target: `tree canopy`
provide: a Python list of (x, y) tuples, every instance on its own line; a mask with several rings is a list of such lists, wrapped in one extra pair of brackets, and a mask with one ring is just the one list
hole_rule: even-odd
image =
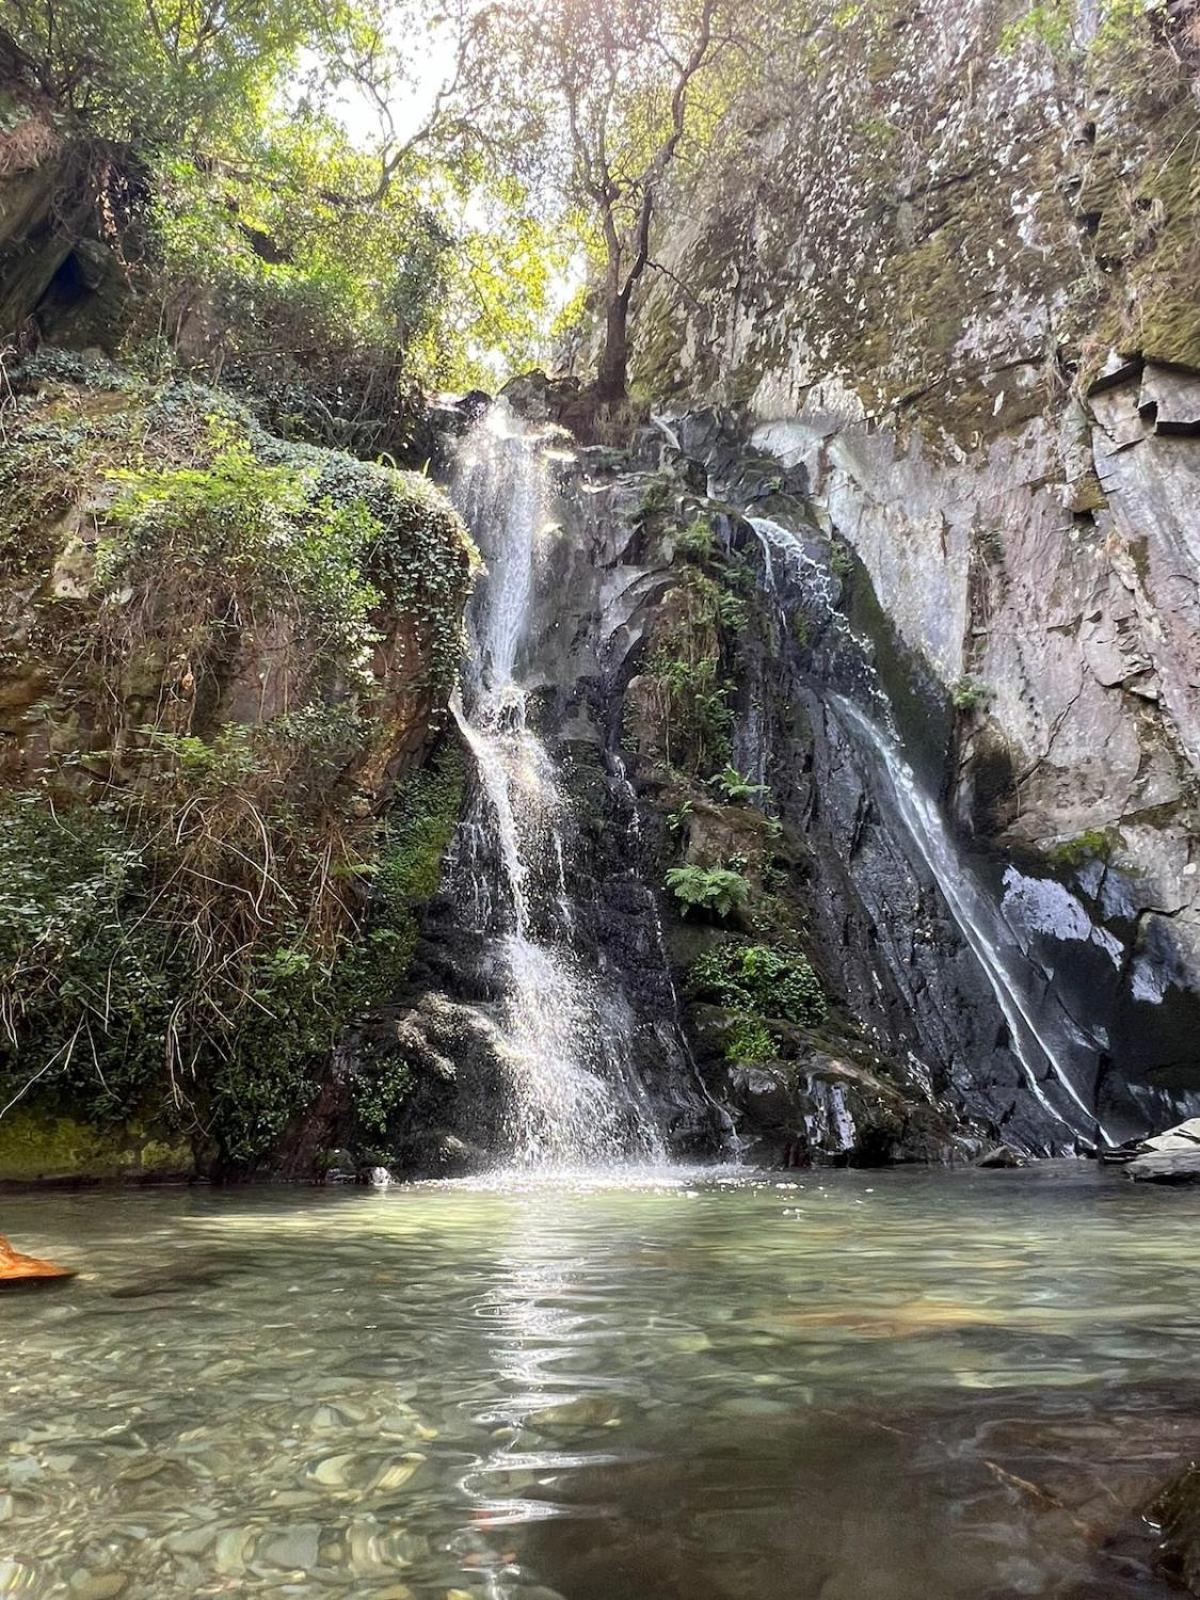
[(432, 10), (417, 0), (0, 0), (0, 71), (10, 91), (47, 110), (67, 137), (101, 143), (108, 155), (94, 167), (98, 187), (124, 173), (123, 204), (98, 194), (99, 224), (143, 290), (133, 335), (264, 397), (272, 424), (347, 447), (369, 449), (392, 437), (369, 423), (405, 385), (467, 386), (542, 354), (552, 315), (585, 262), (598, 284), (606, 324), (600, 388), (611, 398), (624, 394), (630, 297), (651, 262), (654, 219), (671, 167), (703, 143), (722, 110), (721, 64), (745, 35), (731, 0), (449, 0)]

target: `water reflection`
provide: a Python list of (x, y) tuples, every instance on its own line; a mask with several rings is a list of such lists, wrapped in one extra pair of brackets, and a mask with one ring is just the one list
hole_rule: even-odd
[(1200, 1205), (1195, 1196), (1150, 1194), (1090, 1170), (1031, 1174), (810, 1174), (801, 1182), (648, 1171), (624, 1188), (596, 1176), (347, 1194), (283, 1191), (9, 1197), (3, 1227), (26, 1247), (84, 1269), (68, 1294), (1, 1301), (6, 1405), (0, 1419), (0, 1593), (139, 1599), (227, 1593), (564, 1600), (817, 1600), (997, 1600), (1000, 1596), (1159, 1597), (1136, 1513), (1148, 1489), (1200, 1440), (1193, 1355), (1200, 1295), (1184, 1268)]

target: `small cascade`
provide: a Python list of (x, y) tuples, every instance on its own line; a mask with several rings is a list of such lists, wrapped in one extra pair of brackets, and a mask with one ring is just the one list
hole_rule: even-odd
[(1062, 1054), (1026, 989), (1023, 973), (1024, 959), (1017, 936), (990, 895), (986, 893), (956, 847), (935, 800), (924, 790), (892, 741), (860, 709), (838, 695), (831, 698), (832, 709), (857, 742), (871, 749), (886, 779), (895, 814), (940, 891), (964, 939), (984, 971), (1009, 1028), (1011, 1047), (1024, 1073), (1031, 1093), (1048, 1115), (1076, 1135), (1108, 1144), (1113, 1143), (1074, 1087)]
[(507, 1130), (511, 1156), (524, 1166), (558, 1166), (661, 1156), (664, 1148), (630, 1054), (624, 997), (583, 966), (572, 944), (575, 916), (567, 886), (565, 835), (571, 821), (551, 755), (530, 724), (529, 623), (536, 585), (539, 544), (550, 521), (551, 489), (546, 452), (552, 438), (531, 432), (500, 403), (461, 445), (452, 492), (481, 549), (487, 567), (468, 616), (471, 650), (452, 710), (478, 771), (478, 790), (450, 854), (450, 886), (491, 948), (503, 997), (499, 1017), (500, 1048), (512, 1088)]
[(856, 635), (837, 606), (838, 586), (819, 546), (808, 549), (802, 536), (767, 518), (748, 518), (763, 552), (763, 582), (784, 614), (791, 603), (802, 605), (826, 638), (816, 656), (825, 701), (854, 747), (864, 753), (878, 774), (880, 795), (918, 859), (937, 885), (959, 931), (986, 978), (1007, 1025), (1011, 1049), (1037, 1105), (1070, 1141), (1113, 1143), (1077, 1089), (1068, 1065), (1070, 1041), (1060, 1038), (1066, 1018), (1058, 1019), (1034, 992), (1037, 977), (999, 903), (983, 886), (955, 843), (938, 804), (901, 755), (888, 698), (873, 664), (870, 646)]

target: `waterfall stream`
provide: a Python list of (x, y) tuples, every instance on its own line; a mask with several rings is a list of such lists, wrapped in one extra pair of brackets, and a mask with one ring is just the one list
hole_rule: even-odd
[[(885, 776), (897, 819), (938, 887), (960, 933), (985, 974), (1009, 1029), (1010, 1047), (1020, 1065), (1032, 1095), (1051, 1118), (1085, 1139), (1113, 1143), (1072, 1084), (1069, 1069), (1028, 991), (1020, 969), (1024, 961), (1016, 936), (962, 857), (934, 799), (924, 790), (892, 741), (861, 710), (840, 696), (833, 696), (830, 704), (845, 728), (857, 735), (857, 742), (873, 751)], [(1043, 1060), (1050, 1072), (1039, 1069)]]
[(872, 705), (870, 714), (844, 694), (828, 692), (825, 701), (856, 749), (867, 755), (881, 779), (879, 792), (912, 850), (936, 884), (960, 934), (986, 978), (1007, 1025), (1010, 1047), (1034, 1099), (1049, 1118), (1076, 1139), (1114, 1143), (1074, 1085), (1064, 1049), (1055, 1036), (1055, 1022), (1033, 991), (1033, 974), (1016, 934), (956, 844), (935, 797), (927, 791), (901, 754), (898, 739), (881, 724), (891, 724), (889, 700), (870, 661), (870, 647), (853, 634), (845, 617), (835, 608), (836, 588), (832, 575), (794, 532), (767, 518), (749, 518), (763, 551), (765, 583), (782, 610), (786, 604), (786, 586), (776, 568), (780, 563), (810, 609), (856, 648), (863, 668), (857, 692)]
[(566, 876), (565, 836), (571, 821), (554, 760), (531, 724), (530, 620), (536, 593), (540, 546), (551, 526), (552, 488), (548, 453), (555, 440), (526, 428), (501, 402), (459, 447), (452, 493), (481, 550), (486, 568), (468, 614), (470, 649), (461, 687), (452, 702), (453, 714), (477, 768), (478, 790), (452, 852), (453, 889), (470, 909), (475, 929), (490, 940), (503, 997), (499, 1017), (499, 1049), (512, 1085), (508, 1132), (513, 1159), (525, 1166), (592, 1164), (628, 1157), (658, 1159), (664, 1148), (631, 1054), (628, 1003), (600, 974), (588, 970), (573, 945), (575, 917)]

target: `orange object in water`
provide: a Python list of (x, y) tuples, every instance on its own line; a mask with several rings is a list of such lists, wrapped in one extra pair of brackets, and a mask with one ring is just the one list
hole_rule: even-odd
[(75, 1276), (75, 1270), (16, 1251), (4, 1237), (0, 1235), (0, 1287), (17, 1284), (58, 1280)]

